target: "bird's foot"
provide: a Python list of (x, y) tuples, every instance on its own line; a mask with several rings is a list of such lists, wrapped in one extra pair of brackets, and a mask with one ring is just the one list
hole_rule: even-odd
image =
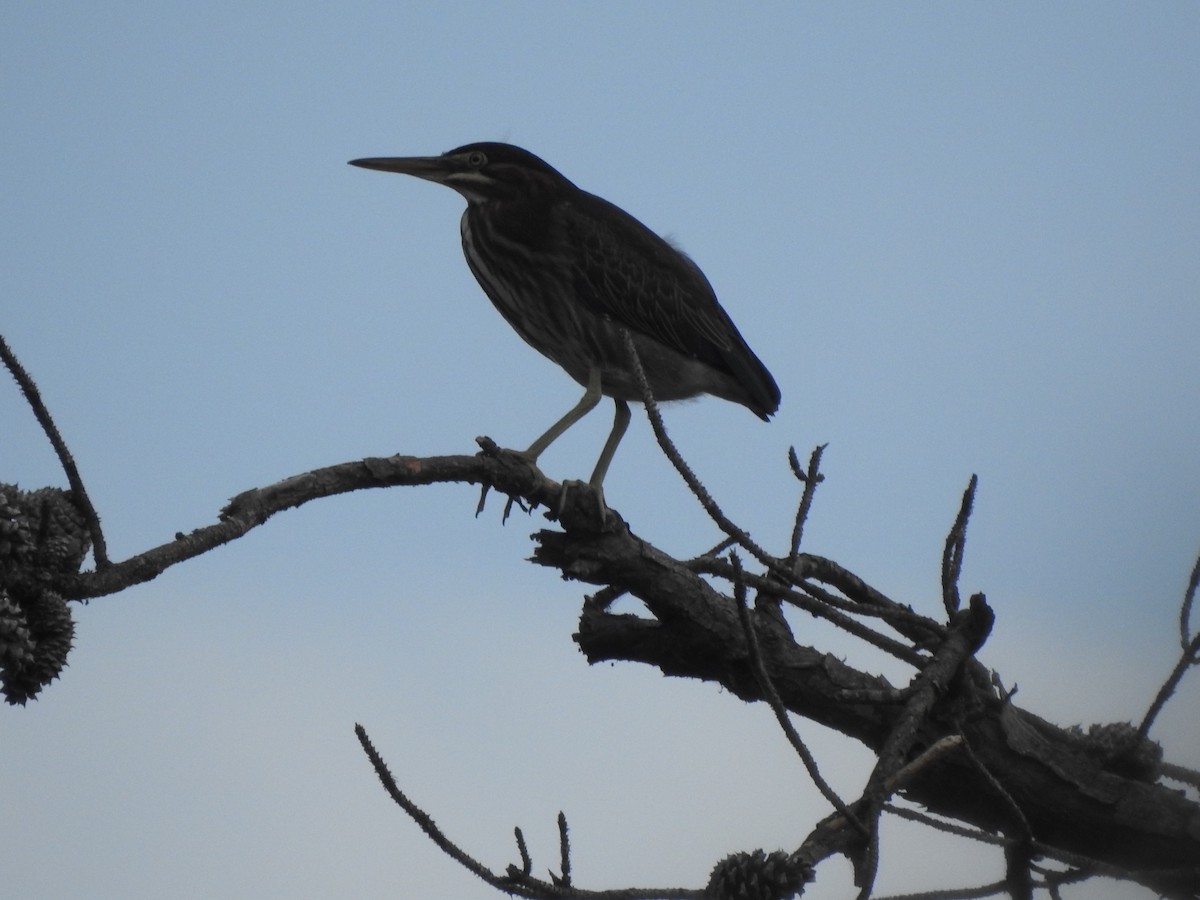
[(605, 501), (602, 487), (594, 486), (584, 481), (569, 479), (562, 482), (561, 488), (555, 510), (555, 516), (559, 521), (576, 527), (599, 532), (614, 531), (623, 521), (618, 513), (609, 509)]
[[(516, 488), (496, 487), (507, 497), (502, 516), (502, 525), (506, 522), (515, 507), (528, 514), (553, 496), (552, 487), (555, 483), (546, 477), (536, 465), (536, 458), (527, 451), (515, 450), (502, 447), (489, 437), (482, 436), (475, 438), (483, 456), (495, 459), (501, 463), (506, 475), (512, 476)], [(488, 494), (493, 486), (485, 483), (482, 487), (475, 514), (477, 518), (484, 510)]]
[[(528, 515), (532, 512), (533, 507), (528, 505), (519, 497), (512, 495), (508, 495), (502, 515), (502, 524), (505, 524), (511, 513), (514, 506), (518, 507)], [(491, 489), (491, 485), (483, 484), (481, 488), (481, 492), (475, 513), (476, 519), (484, 510), (487, 497)]]

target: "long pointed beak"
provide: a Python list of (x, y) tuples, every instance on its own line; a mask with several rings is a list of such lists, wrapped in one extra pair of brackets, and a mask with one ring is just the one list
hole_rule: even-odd
[(382, 158), (365, 158), (348, 161), (350, 165), (368, 169), (406, 174), (432, 181), (441, 183), (452, 170), (444, 157), (384, 157)]

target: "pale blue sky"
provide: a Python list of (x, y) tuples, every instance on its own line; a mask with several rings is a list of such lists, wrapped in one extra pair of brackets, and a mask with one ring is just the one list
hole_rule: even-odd
[[(734, 405), (711, 399), (666, 408), (667, 422), (684, 453), (731, 514), (771, 547), (785, 546), (795, 497), (785, 450), (830, 443), (807, 541), (896, 597), (935, 614), (941, 544), (971, 472), (981, 480), (962, 587), (987, 592), (999, 619), (981, 659), (1020, 686), (1019, 701), (1060, 724), (1139, 719), (1176, 655), (1178, 602), (1200, 538), (1200, 7), (1192, 3), (826, 4), (144, 4), (11, 4), (0, 14), (1, 330), (39, 382), (102, 513), (112, 556), (122, 558), (208, 522), (233, 493), (315, 466), (376, 454), (470, 453), (477, 433), (522, 447), (578, 398), (577, 386), (513, 335), (470, 278), (457, 242), (461, 199), (441, 187), (346, 166), (351, 157), (435, 153), (475, 139), (517, 142), (678, 242), (696, 259), (784, 393), (780, 414), (767, 426)], [(474, 489), (449, 486), (332, 499), (283, 516), (237, 544), (176, 568), (150, 584), (78, 609), (78, 645), (64, 678), (27, 709), (0, 709), (0, 836), (13, 897), (484, 897), (495, 895), (445, 860), (383, 796), (351, 733), (363, 721), (403, 786), (458, 840), (496, 868), (512, 860), (511, 826), (525, 827), (539, 869), (555, 865), (554, 816), (563, 808), (572, 822), (581, 886), (698, 885), (729, 850), (795, 845), (825, 811), (764, 709), (633, 666), (588, 668), (569, 640), (583, 589), (525, 563), (541, 516), (498, 524), (499, 505), (476, 521)], [(607, 497), (640, 534), (671, 552), (694, 554), (718, 539), (637, 417), (609, 475)], [(15, 387), (0, 387), (0, 478), (29, 487), (64, 480)], [(938, 843), (960, 867), (941, 877), (914, 867), (907, 835), (885, 842), (881, 886), (897, 892), (997, 878), (998, 858)], [(586, 476), (610, 424), (607, 410), (575, 429), (542, 458), (552, 478)], [(1159, 723), (1170, 758), (1199, 765), (1195, 676)], [(802, 724), (835, 784), (859, 790), (871, 758)], [(798, 634), (873, 671), (907, 675), (802, 621)], [(849, 871), (829, 863), (811, 897), (846, 897)], [(1065, 897), (1130, 897), (1093, 885)]]

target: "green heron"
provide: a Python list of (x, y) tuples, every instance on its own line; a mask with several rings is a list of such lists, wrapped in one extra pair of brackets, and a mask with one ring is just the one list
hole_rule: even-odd
[(744, 405), (764, 420), (777, 410), (781, 394), (772, 376), (745, 342), (696, 263), (619, 207), (579, 188), (532, 152), (504, 143), (483, 142), (465, 145), (435, 157), (364, 158), (351, 161), (354, 166), (411, 175), (453, 188), (468, 201), (460, 226), (464, 254), (470, 269), (495, 307), (526, 342), (559, 365), (586, 390), (581, 400), (524, 452), (532, 460), (608, 395), (615, 401), (615, 421), (589, 481), (598, 490), (630, 419), (629, 400), (642, 400), (642, 389), (624, 340), (629, 333), (654, 398), (666, 401), (711, 394)]

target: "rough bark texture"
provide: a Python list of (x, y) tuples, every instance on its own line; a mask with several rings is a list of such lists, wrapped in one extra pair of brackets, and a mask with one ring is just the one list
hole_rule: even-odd
[[(1140, 882), (1170, 897), (1200, 896), (1200, 807), (1176, 790), (1155, 783), (1154, 755), (1135, 745), (1106, 748), (1026, 712), (971, 677), (961, 677), (921, 724), (910, 758), (946, 735), (962, 731), (977, 760), (1016, 802), (1036, 841), (1127, 870)], [(610, 613), (602, 603), (586, 603), (575, 639), (591, 663), (623, 659), (653, 665), (665, 674), (714, 681), (744, 700), (764, 699), (750, 668), (746, 643), (732, 597), (719, 593), (693, 571), (622, 528), (600, 535), (539, 531), (534, 561), (561, 570), (566, 577), (627, 591), (644, 603), (652, 618)], [(884, 697), (893, 687), (884, 679), (855, 670), (815, 648), (798, 644), (772, 602), (760, 602), (753, 614), (769, 675), (788, 710), (839, 731), (879, 753), (896, 724), (901, 707), (892, 702), (846, 702), (846, 692)], [(1018, 828), (1013, 816), (975, 761), (953, 753), (908, 784), (904, 795), (935, 813), (989, 830), (1011, 833)]]

